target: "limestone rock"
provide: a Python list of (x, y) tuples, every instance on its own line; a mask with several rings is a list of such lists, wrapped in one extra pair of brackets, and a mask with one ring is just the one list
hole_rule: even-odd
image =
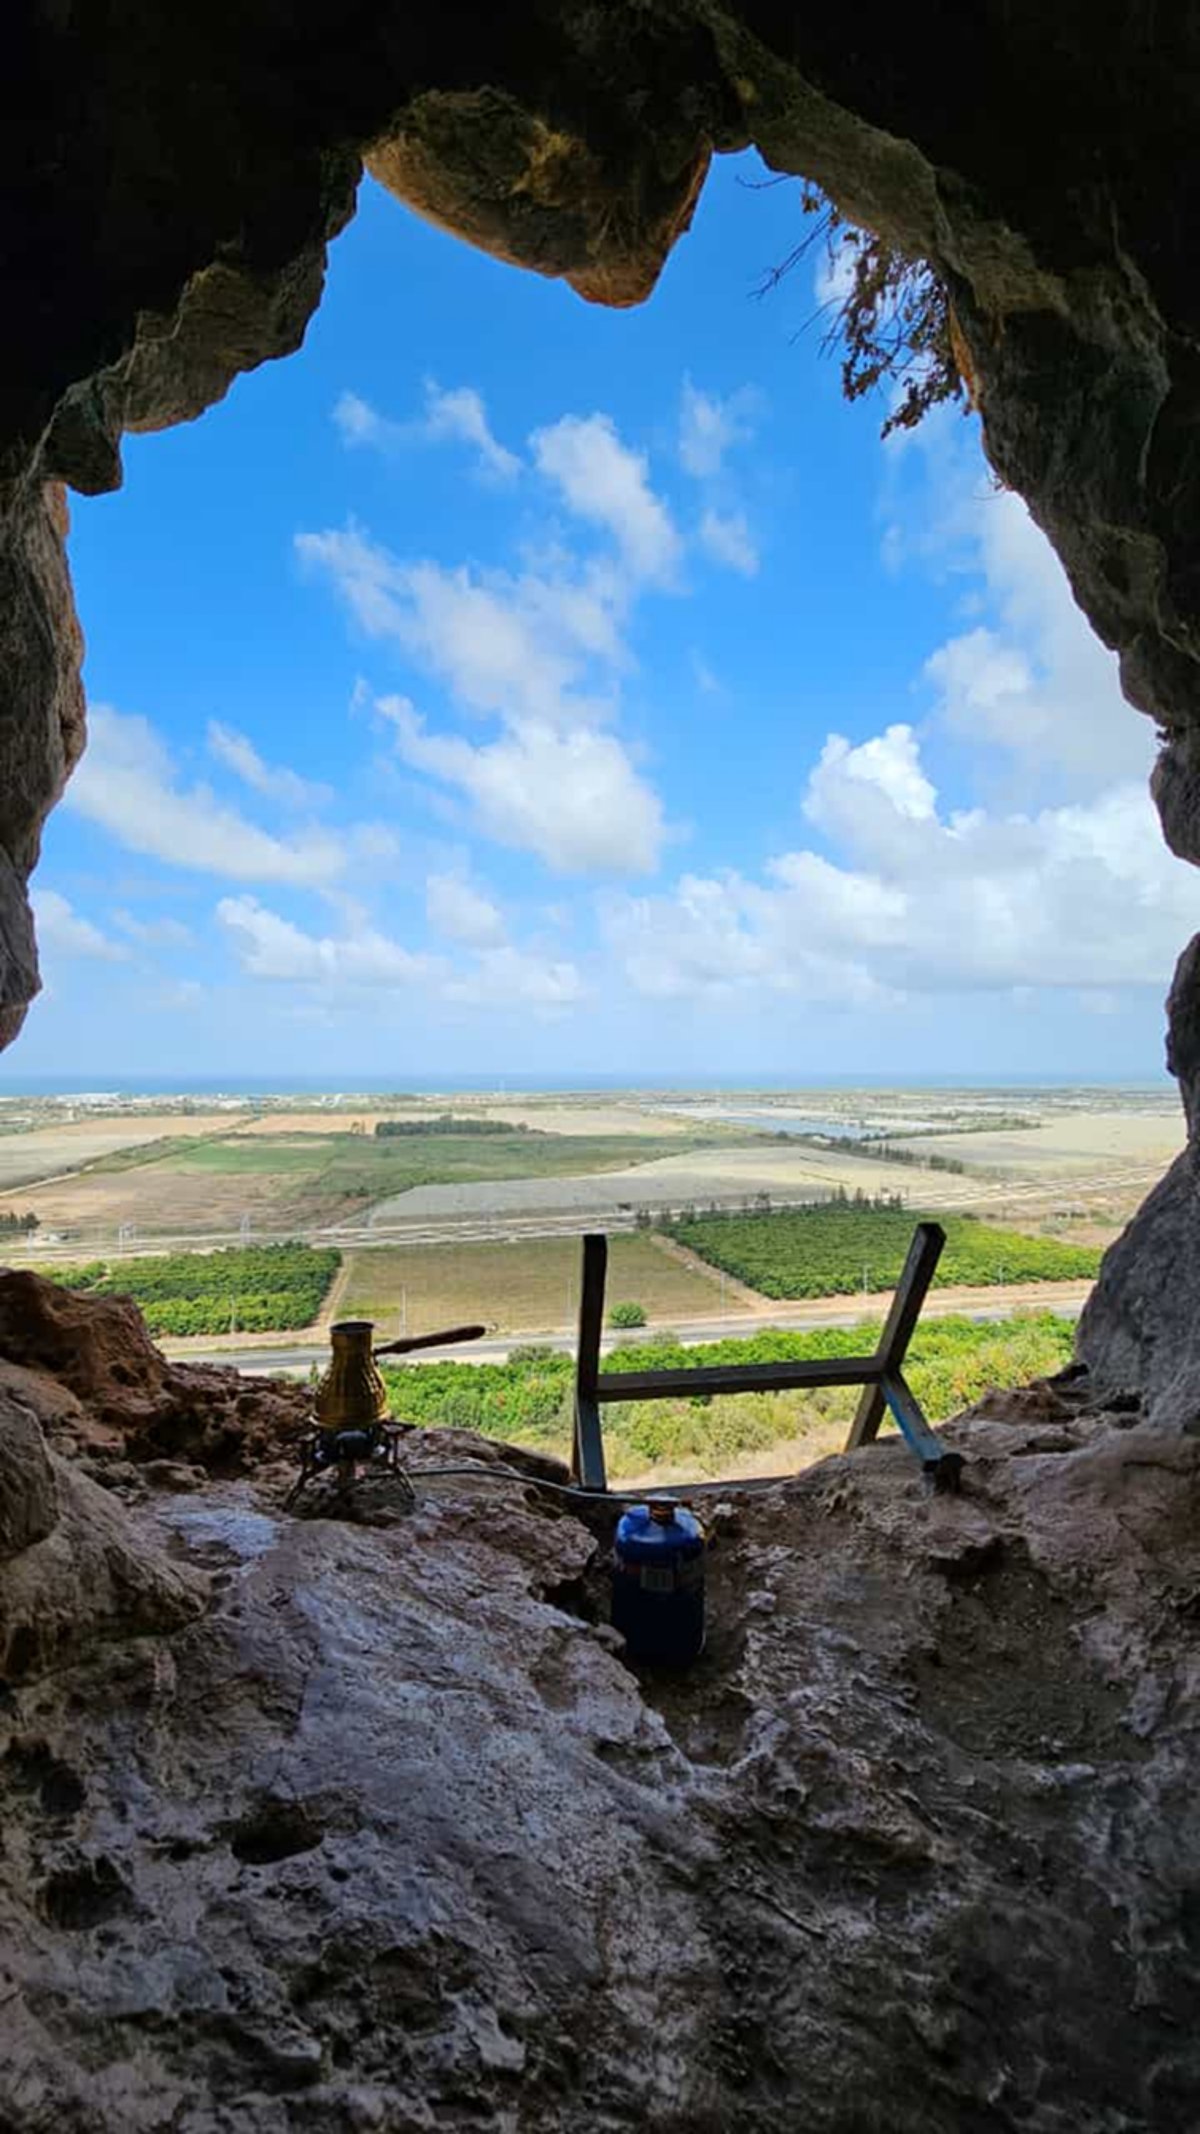
[(162, 1457), (229, 1473), (287, 1453), (310, 1419), (310, 1397), (300, 1385), (244, 1378), (235, 1369), (171, 1364), (154, 1345), (132, 1299), (78, 1295), (27, 1270), (0, 1270), (0, 1381), (25, 1386), (51, 1432), (77, 1449), (105, 1449), (141, 1460)]
[(1100, 1275), (1080, 1318), (1076, 1353), (1087, 1364), (1098, 1399), (1109, 1393), (1140, 1392), (1149, 1418), (1166, 1428), (1200, 1431), (1200, 1348), (1196, 1339), (1200, 1317), (1200, 1183), (1194, 1146), (1184, 1151), (1148, 1197), (1120, 1239), (1105, 1254)]
[(32, 1411), (0, 1392), (0, 1563), (46, 1537), (52, 1530), (58, 1517), (58, 1500), (54, 1474), (39, 1423)]
[(0, 1563), (0, 1678), (10, 1684), (40, 1676), (77, 1659), (98, 1640), (130, 1638), (175, 1629), (200, 1613), (207, 1601), (207, 1581), (192, 1568), (170, 1564), (157, 1537), (140, 1533), (112, 1497), (74, 1469), (50, 1454), (46, 1487), (51, 1518), (44, 1512), (19, 1553)]
[(37, 860), (42, 827), (84, 745), (84, 705), (81, 678), (82, 640), (75, 612), (63, 541), (67, 522), (62, 490), (33, 483), (6, 502), (0, 486), (0, 1042), (11, 1042), (40, 983), (26, 882)]
[(488, 88), (467, 93), (428, 92), (408, 107), (397, 129), (373, 143), (366, 156), (368, 170), (394, 195), (428, 219), (513, 264), (568, 279), (582, 296), (611, 306), (633, 305), (649, 297), (671, 247), (689, 224), (711, 156), (707, 144), (692, 144), (676, 169), (664, 170), (650, 140), (632, 141), (629, 162), (620, 175), (575, 133), (560, 131), (499, 90)]
[(969, 1459), (962, 1498), (930, 1497), (896, 1441), (827, 1462), (789, 1485), (738, 1497), (711, 1548), (709, 1651), (682, 1676), (631, 1671), (599, 1616), (613, 1511), (588, 1507), (589, 1526), (532, 1483), (434, 1477), (456, 1447), (411, 1441), (419, 1505), (389, 1528), (287, 1519), (247, 1482), (157, 1499), (123, 1531), (162, 1539), (215, 1576), (214, 1611), (166, 1640), (94, 1646), (78, 1665), (19, 1689), (0, 1715), (6, 1871), (0, 1882), (0, 2122), (21, 2134), (45, 2127), (259, 2134), (385, 2128), (670, 2134), (804, 2133), (988, 2134), (1178, 2134), (1200, 2093), (1190, 2022), (1200, 1971), (1194, 1928), (1200, 1673), (1200, 1443), (1075, 1416), (1070, 1450), (1045, 1452), (1046, 1422), (1000, 1413), (947, 1432)]

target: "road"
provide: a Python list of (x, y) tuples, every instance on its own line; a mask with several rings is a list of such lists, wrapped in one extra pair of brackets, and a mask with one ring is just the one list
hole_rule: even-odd
[[(770, 1329), (801, 1331), (857, 1325), (865, 1316), (883, 1316), (891, 1297), (883, 1293), (864, 1304), (842, 1304), (825, 1312), (810, 1306), (753, 1314), (733, 1314), (673, 1323), (669, 1330), (687, 1347), (729, 1338), (746, 1338)], [(1017, 1291), (997, 1291), (990, 1302), (974, 1290), (968, 1300), (947, 1291), (929, 1300), (924, 1318), (960, 1315), (980, 1321), (1001, 1320), (1038, 1306), (1037, 1289), (1042, 1289), (1041, 1307), (1071, 1318), (1077, 1317), (1091, 1284), (1060, 1285), (1027, 1285)], [(180, 1362), (226, 1365), (252, 1376), (303, 1376), (328, 1362), (329, 1344), (243, 1348), (188, 1349), (177, 1343), (164, 1343), (167, 1353)], [(474, 1343), (419, 1352), (408, 1359), (411, 1365), (448, 1361), (504, 1363), (514, 1348), (535, 1343), (559, 1353), (574, 1353), (576, 1332), (573, 1327), (548, 1333), (488, 1336)], [(603, 1349), (658, 1341), (667, 1329), (661, 1326), (606, 1334)]]

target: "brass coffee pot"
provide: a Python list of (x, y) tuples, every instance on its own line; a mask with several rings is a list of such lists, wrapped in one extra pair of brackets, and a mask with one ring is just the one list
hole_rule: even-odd
[(387, 1389), (374, 1361), (379, 1356), (399, 1355), (434, 1346), (475, 1340), (487, 1332), (483, 1325), (461, 1326), (421, 1336), (403, 1338), (377, 1347), (373, 1347), (374, 1321), (347, 1320), (334, 1323), (330, 1329), (332, 1350), (331, 1361), (315, 1392), (315, 1415), (322, 1432), (371, 1431), (385, 1420), (388, 1409)]

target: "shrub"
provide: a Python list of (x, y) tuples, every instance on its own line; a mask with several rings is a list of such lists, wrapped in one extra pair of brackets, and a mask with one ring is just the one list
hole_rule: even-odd
[(647, 1323), (647, 1314), (644, 1306), (634, 1300), (614, 1304), (608, 1312), (608, 1322), (611, 1327), (617, 1329), (632, 1329), (645, 1327)]

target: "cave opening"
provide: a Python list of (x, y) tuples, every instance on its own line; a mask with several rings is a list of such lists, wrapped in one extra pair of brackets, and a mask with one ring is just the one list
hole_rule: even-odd
[[(940, 409), (915, 436), (877, 442), (887, 398), (845, 409), (820, 334), (840, 295), (841, 261), (819, 251), (769, 297), (760, 284), (803, 227), (798, 194), (750, 155), (719, 160), (652, 299), (633, 312), (581, 305), (563, 282), (522, 275), (398, 208), (373, 181), (331, 254), (329, 285), (300, 354), (249, 372), (199, 421), (127, 443), (124, 492), (75, 502), (71, 553), (88, 642), (91, 745), (50, 825), (35, 892), (53, 984), (5, 1069), (46, 1076), (69, 1054), (102, 1086), (134, 1056), (167, 1076), (297, 1072), (296, 1036), (314, 1077), (388, 1074), (371, 1045), (398, 1043), (400, 1080), (461, 1072), (463, 1046), (493, 1075), (520, 1076), (531, 1028), (544, 1072), (585, 1082), (637, 1062), (647, 1077), (868, 1073), (1153, 1078), (1165, 981), (1190, 919), (1189, 876), (1163, 852), (1144, 789), (1155, 749), (1020, 500), (995, 485), (978, 446), (978, 418)], [(252, 1027), (255, 1062), (228, 1051)], [(103, 1056), (119, 1028), (126, 1060)]]
[[(122, 425), (136, 475), (124, 504), (81, 508), (76, 532), (97, 665), (123, 577), (125, 647), (142, 644), (140, 702), (118, 695), (46, 836), (41, 929), (51, 990), (11, 1048), (45, 1042), (56, 1065), (80, 1026), (135, 1040), (126, 984), (208, 987), (163, 1011), (211, 1029), (219, 1060), (293, 987), (275, 1058), (311, 1061), (328, 1035), (329, 983), (378, 999), (444, 986), (448, 1030), (479, 1034), (490, 982), (521, 988), (520, 1034), (562, 1029), (591, 969), (554, 908), (562, 849), (531, 806), (531, 732), (566, 818), (567, 740), (617, 806), (574, 809), (570, 845), (612, 824), (655, 870), (587, 908), (656, 1027), (681, 1045), (706, 987), (713, 1028), (814, 1041), (816, 959), (901, 977), (964, 1047), (1065, 1018), (1086, 1062), (1142, 1018), (1190, 924), (1189, 878), (1146, 836), (1144, 754), (1171, 852), (1198, 856), (1194, 672), (1199, 647), (1193, 199), (1197, 26), (1183, 10), (911, 10), (861, 19), (714, 0), (405, 16), (371, 2), (289, 11), (38, 6), (13, 37), (15, 216), (2, 235), (20, 295), (0, 434), (0, 1037), (9, 1043), (37, 987), (24, 891), (47, 814), (80, 756), (78, 645), (59, 542), (64, 478), (86, 495), (112, 487)], [(980, 1487), (923, 1499), (900, 1447), (827, 1462), (720, 1508), (711, 1670), (680, 1689), (643, 1685), (591, 1619), (592, 1537), (529, 1490), (497, 1500), (451, 1488), (402, 1530), (280, 1519), (263, 1467), (308, 1396), (166, 1360), (119, 1297), (93, 1302), (29, 1275), (0, 1277), (0, 1711), (7, 1756), (0, 2121), (152, 2130), (413, 2125), (1174, 2129), (1196, 2115), (1197, 1354), (1195, 1157), (1189, 1147), (1108, 1252), (1076, 1366), (957, 1418)], [(936, 266), (952, 305), (1001, 492), (936, 488), (947, 430), (893, 448), (887, 478), (925, 498), (938, 538), (869, 565), (836, 525), (855, 452), (877, 508), (881, 469), (869, 413), (844, 413), (826, 371), (762, 425), (756, 483), (741, 369), (720, 374), (709, 300), (655, 373), (653, 304), (627, 319), (582, 313), (593, 389), (526, 407), (536, 339), (485, 369), (541, 286), (486, 261), (443, 364), (376, 298), (375, 332), (414, 351), (406, 393), (338, 372), (288, 414), (335, 312), (287, 367), (361, 167), (494, 256), (619, 306), (645, 295), (670, 248), (667, 305), (706, 226), (676, 245), (714, 148), (812, 176), (853, 219)], [(232, 515), (257, 468), (313, 482), (270, 549), (279, 604), (265, 652), (249, 621), (265, 603)], [(730, 702), (710, 633), (747, 661), (795, 634), (798, 573), (841, 641), (815, 629), (780, 687), (772, 749), (764, 681)], [(1184, 948), (1169, 1003), (1170, 1062), (1194, 1125), (1200, 1072), (1200, 947)], [(903, 716), (876, 715), (861, 620), (885, 602), (907, 652)], [(183, 1119), (197, 1208), (229, 1170), (220, 1117)], [(434, 668), (430, 600), (466, 599), (491, 633), (449, 631), (472, 665)], [(1120, 664), (1129, 714), (1015, 500), (1051, 538), (1076, 599)], [(539, 689), (523, 732), (478, 647), (527, 678), (533, 620)], [(196, 613), (151, 598), (184, 521)], [(859, 1005), (893, 1075), (904, 1010), (872, 994)], [(955, 945), (973, 928), (991, 960), (987, 985), (956, 993)], [(922, 938), (911, 852), (936, 850), (935, 908)], [(213, 706), (210, 653), (244, 662), (244, 696)], [(177, 477), (212, 449), (211, 543), (191, 542), (205, 484)], [(787, 422), (818, 409), (788, 495)], [(622, 1037), (610, 987), (586, 1025)], [(822, 702), (806, 743), (795, 668)], [(404, 896), (454, 953), (404, 929)], [(402, 791), (405, 850), (378, 833)], [(158, 549), (124, 531), (153, 502)], [(238, 445), (239, 410), (260, 407), (263, 436)]]

